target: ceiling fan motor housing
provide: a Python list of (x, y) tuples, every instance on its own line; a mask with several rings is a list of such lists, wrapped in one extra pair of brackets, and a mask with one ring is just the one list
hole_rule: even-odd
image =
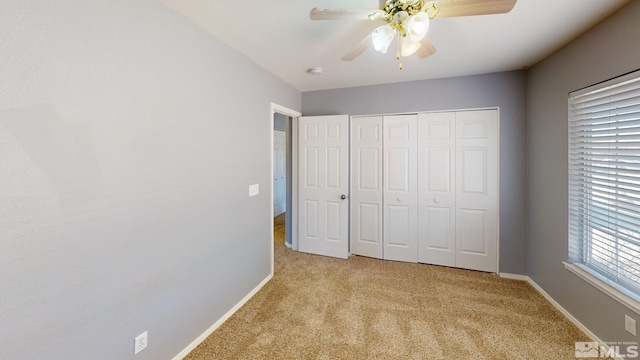
[(388, 0), (382, 5), (381, 9), (392, 17), (396, 14), (402, 11), (406, 12), (410, 15), (414, 15), (422, 10), (424, 6), (424, 0)]
[(404, 20), (410, 16), (414, 16), (419, 13), (423, 12), (428, 15), (429, 18), (434, 18), (438, 10), (436, 2), (432, 1), (426, 4), (424, 0), (386, 0), (381, 6), (381, 10), (380, 14), (372, 14), (372, 18), (382, 20), (388, 23), (395, 31), (399, 32), (402, 37), (406, 35), (405, 23)]

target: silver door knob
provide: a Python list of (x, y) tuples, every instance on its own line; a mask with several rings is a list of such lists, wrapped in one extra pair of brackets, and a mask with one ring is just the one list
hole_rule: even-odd
[(433, 200), (434, 203), (438, 204), (439, 202), (435, 197)]
[(343, 194), (339, 197), (343, 200), (344, 200), (348, 197), (347, 196)]

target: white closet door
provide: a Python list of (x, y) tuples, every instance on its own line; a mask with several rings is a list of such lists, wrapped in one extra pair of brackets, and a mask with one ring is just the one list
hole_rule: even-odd
[(455, 112), (420, 114), (418, 120), (418, 204), (419, 208), (418, 247), (418, 262), (456, 267), (455, 188), (455, 132), (456, 116)]
[(274, 160), (273, 164), (274, 180), (274, 216), (278, 216), (286, 211), (286, 134), (284, 131), (274, 130)]
[(417, 115), (401, 115), (397, 116), (384, 116), (383, 123), (384, 142), (383, 147), (384, 157), (383, 161), (384, 167), (384, 208), (383, 212), (384, 224), (384, 259), (411, 262), (417, 262), (417, 158)]
[(299, 145), (298, 162), (299, 182), (298, 197), (298, 223), (299, 251), (322, 255), (343, 258), (348, 258), (348, 207), (349, 137), (349, 117), (345, 115), (334, 116), (300, 117), (299, 122), (298, 137)]
[(383, 132), (381, 115), (371, 117), (352, 117), (351, 122), (351, 216), (351, 254), (379, 258), (383, 257), (383, 210), (382, 193), (383, 174), (382, 156)]
[(490, 272), (497, 272), (498, 215), (498, 150), (499, 139), (497, 110), (485, 110), (481, 111), (456, 112), (456, 266), (464, 268)]

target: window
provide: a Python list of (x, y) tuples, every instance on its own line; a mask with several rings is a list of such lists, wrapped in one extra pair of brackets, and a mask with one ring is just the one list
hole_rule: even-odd
[(585, 272), (635, 300), (637, 304), (640, 299), (640, 70), (569, 94), (569, 262), (578, 265)]

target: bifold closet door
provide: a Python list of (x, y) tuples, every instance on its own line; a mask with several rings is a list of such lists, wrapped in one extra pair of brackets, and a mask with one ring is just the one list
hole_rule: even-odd
[(497, 110), (479, 110), (412, 115), (352, 117), (351, 152), (352, 175), (351, 230), (351, 249), (354, 254), (399, 261), (419, 262), (491, 272), (497, 272), (498, 220), (498, 185), (499, 139)]
[(455, 198), (455, 138), (456, 112), (444, 112), (440, 113), (419, 114), (418, 123), (418, 213), (419, 218), (418, 237), (418, 262), (456, 267), (456, 234), (455, 221), (456, 217)]
[(417, 138), (416, 134), (417, 122), (417, 115), (401, 115), (397, 116), (387, 116), (353, 117), (351, 128), (351, 250), (353, 254), (398, 261), (417, 262)]
[(383, 179), (382, 149), (383, 139), (382, 116), (372, 116), (370, 117), (352, 117), (351, 122), (351, 210), (350, 215), (351, 227), (351, 254), (379, 258), (383, 258), (383, 191), (382, 187)]
[(497, 110), (456, 112), (456, 266), (464, 268), (490, 272), (497, 272), (498, 221), (499, 157), (499, 146), (498, 115)]
[(383, 259), (412, 262), (417, 262), (418, 258), (417, 237), (417, 115), (383, 116), (383, 165), (384, 169), (383, 174)]

